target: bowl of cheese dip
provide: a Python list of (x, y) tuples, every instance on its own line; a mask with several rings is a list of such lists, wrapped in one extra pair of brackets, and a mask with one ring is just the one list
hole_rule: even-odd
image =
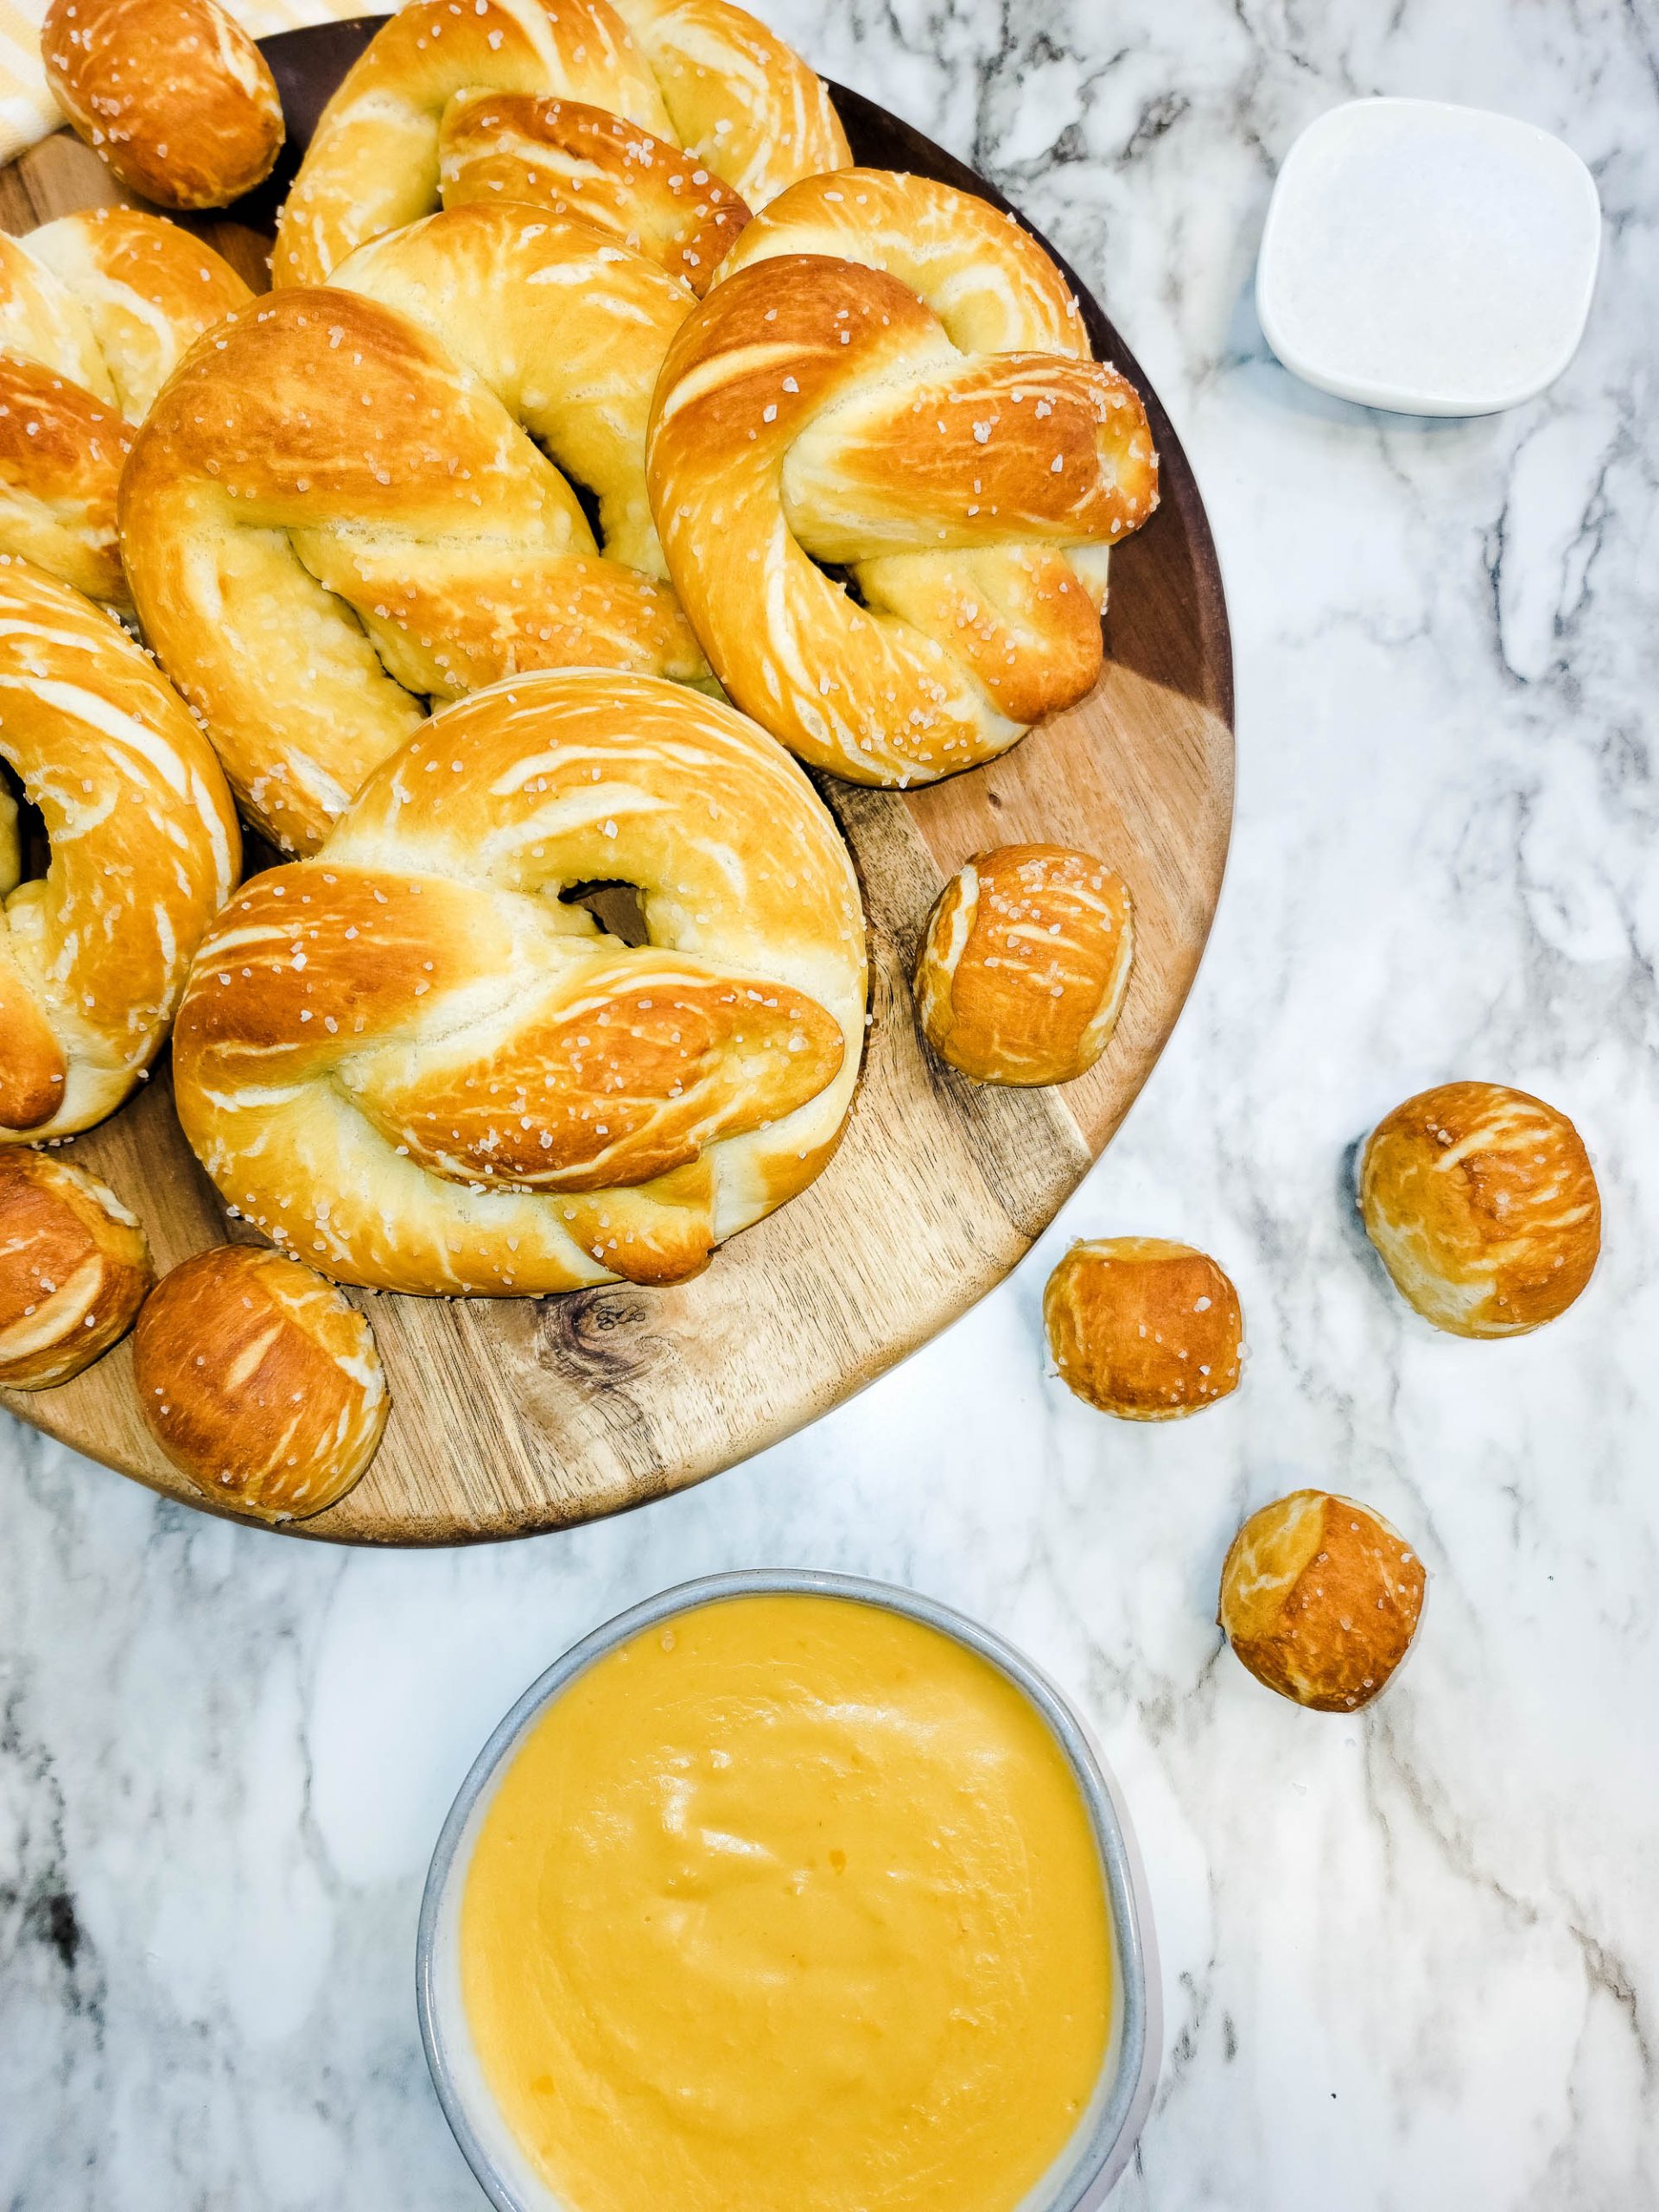
[(1113, 1783), (1081, 1721), (1051, 1684), (1001, 1639), (931, 1599), (851, 1578), (782, 1571), (716, 1576), (660, 1594), (583, 1639), (524, 1694), (483, 1747), (445, 1822), (429, 1871), (418, 1934), (417, 1999), (424, 2046), (445, 2116), (486, 2195), (503, 2212), (1086, 2212), (1102, 2202), (1131, 2155), (1156, 2082), (1161, 2020), (1151, 1918), (1133, 1837)]

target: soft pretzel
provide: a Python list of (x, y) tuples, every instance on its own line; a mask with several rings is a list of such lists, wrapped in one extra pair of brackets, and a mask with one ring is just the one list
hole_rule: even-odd
[(128, 1330), (155, 1278), (148, 1243), (141, 1223), (107, 1186), (59, 1153), (13, 1145), (0, 1150), (0, 1387), (30, 1391), (54, 1387), (73, 1378), (107, 1351)]
[(1240, 1302), (1232, 1281), (1211, 1257), (1185, 1244), (1160, 1238), (1123, 1236), (1075, 1243), (1056, 1267), (1046, 1285), (1043, 1310), (1048, 1345), (1061, 1379), (1083, 1401), (1118, 1419), (1163, 1422), (1189, 1416), (1231, 1394), (1238, 1387), (1243, 1351)]
[(163, 1452), (207, 1497), (246, 1515), (274, 1522), (309, 1516), (334, 1503), (359, 1478), (378, 1446), (391, 1404), (372, 1329), (339, 1290), (291, 1259), (260, 1247), (227, 1244), (194, 1255), (161, 1280), (140, 1314), (133, 1347), (133, 1379), (141, 1412)]
[(281, 101), (271, 72), (254, 41), (214, 0), (53, 0), (41, 23), (41, 50), (48, 83), (74, 128), (124, 185), (160, 205), (185, 210), (225, 206), (260, 182), (270, 170), (284, 137)]
[(1133, 901), (1124, 880), (1093, 855), (1049, 843), (1002, 846), (976, 855), (945, 886), (930, 915), (913, 981), (924, 1034), (941, 1058), (979, 1082), (1029, 1087), (1076, 1080), (1100, 1058), (1116, 1029), (1134, 957)]
[(0, 1145), (58, 1136), (86, 1128), (109, 1115), (130, 1092), (165, 1039), (194, 947), (237, 878), (240, 851), (233, 808), (212, 751), (171, 687), (109, 614), (25, 563), (0, 556), (0, 754), (41, 820), (51, 852), (48, 873), (27, 880), (29, 854), (16, 800), (0, 781)]
[[(768, 1213), (811, 1181), (834, 1150), (858, 1073), (865, 1010), (864, 927), (849, 860), (827, 812), (784, 751), (729, 707), (654, 678), (563, 671), (506, 683), (444, 710), (373, 775), (315, 857), (254, 879), (220, 917), (196, 960), (175, 1038), (175, 1096), (184, 1131), (226, 1201), (278, 1243), (338, 1281), (419, 1293), (531, 1295), (613, 1279), (670, 1281), (696, 1271), (716, 1243)], [(561, 895), (601, 880), (639, 887), (649, 942), (627, 946)]]
[(1587, 1286), (1600, 1253), (1601, 1205), (1596, 1177), (1583, 1139), (1568, 1116), (1530, 1094), (1501, 1084), (1461, 1081), (1438, 1086), (1402, 1102), (1374, 1128), (1360, 1155), (1358, 1199), (1363, 1224), (1397, 1288), (1416, 1311), (1438, 1328), (1471, 1338), (1527, 1333), (1563, 1314)]
[[(1089, 359), (1078, 310), (1051, 261), (1014, 223), (974, 198), (918, 178), (855, 168), (788, 190), (741, 232), (708, 297), (675, 338), (658, 390), (650, 448), (650, 490), (671, 571), (716, 674), (732, 697), (810, 762), (861, 782), (894, 785), (931, 780), (1006, 750), (1033, 721), (1084, 696), (1099, 674), (1106, 550), (1147, 518), (1156, 502), (1156, 460), (1142, 404), (1122, 377)], [(823, 570), (846, 569), (857, 596)]]
[(678, 277), (700, 298), (751, 213), (743, 200), (696, 159), (624, 118), (579, 103), (527, 94), (459, 93), (444, 111), (440, 140), (440, 190), (446, 207), (497, 198), (531, 203), (596, 225)]
[(694, 155), (752, 206), (760, 206), (796, 179), (846, 165), (851, 156), (823, 85), (791, 48), (728, 0), (408, 0), (353, 66), (325, 109), (280, 219), (271, 275), (276, 286), (319, 283), (361, 242), (424, 216), (438, 206), (440, 130), (448, 101), (463, 92), (547, 94), (620, 116)]
[(679, 143), (712, 168), (754, 207), (763, 207), (794, 181), (849, 166), (852, 154), (823, 83), (797, 54), (754, 16), (728, 0), (615, 0), (616, 8), (647, 61)]
[(63, 217), (19, 239), (0, 233), (0, 550), (22, 556), (91, 597), (124, 607), (127, 596), (117, 544), (117, 489), (130, 435), (192, 342), (251, 296), (230, 265), (183, 231), (160, 219), (124, 209), (101, 209)]
[[(313, 850), (370, 770), (420, 727), (429, 697), (446, 699), (538, 665), (610, 666), (707, 683), (706, 664), (670, 586), (644, 487), (644, 439), (651, 393), (671, 335), (693, 302), (684, 286), (588, 226), (515, 205), (475, 205), (448, 212), (360, 249), (325, 290), (291, 290), (260, 302), (196, 350), (137, 438), (122, 491), (123, 547), (136, 602), (156, 651), (206, 723), (249, 817), (286, 851)], [(549, 453), (597, 497), (603, 557), (576, 497)]]
[(1411, 1648), (1422, 1615), (1427, 1578), (1420, 1555), (1384, 1517), (1350, 1497), (1302, 1489), (1258, 1510), (1239, 1528), (1223, 1564), (1217, 1617), (1241, 1663), (1269, 1689), (1312, 1710), (1350, 1713), (1370, 1704), (1386, 1687)]

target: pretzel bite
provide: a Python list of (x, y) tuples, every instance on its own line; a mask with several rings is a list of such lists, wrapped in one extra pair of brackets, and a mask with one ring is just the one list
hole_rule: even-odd
[(339, 1291), (308, 1268), (263, 1247), (223, 1246), (196, 1255), (165, 1276), (143, 1306), (134, 1340), (134, 1378), (145, 1421), (167, 1456), (209, 1497), (268, 1522), (308, 1516), (334, 1503), (359, 1480), (378, 1448), (390, 1403), (372, 1327)]
[(1186, 1245), (1156, 1238), (1126, 1237), (1074, 1244), (1051, 1275), (1045, 1294), (1044, 1311), (1049, 1346), (1062, 1379), (1084, 1402), (1118, 1418), (1150, 1422), (1185, 1417), (1217, 1402), (1238, 1387), (1243, 1351), (1240, 1305), (1231, 1281), (1212, 1259)]
[(276, 82), (257, 45), (215, 0), (53, 0), (41, 25), (41, 54), (48, 84), (75, 131), (102, 156), (120, 182), (158, 205), (180, 211), (226, 206), (264, 180), (284, 140), (284, 124)]
[(39, 1390), (67, 1382), (100, 1357), (130, 1326), (154, 1277), (147, 1240), (141, 1224), (107, 1186), (80, 1167), (56, 1154), (12, 1147), (0, 1149), (0, 1386), (20, 1390)]
[(1314, 1710), (1349, 1712), (1367, 1705), (1380, 1694), (1405, 1656), (1419, 1625), (1427, 1580), (1421, 1561), (1386, 1520), (1354, 1499), (1304, 1489), (1259, 1510), (1240, 1529), (1224, 1563), (1217, 1617), (1240, 1662), (1269, 1689)]

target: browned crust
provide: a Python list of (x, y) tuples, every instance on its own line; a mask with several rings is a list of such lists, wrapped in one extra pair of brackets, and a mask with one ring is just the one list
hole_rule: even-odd
[[(366, 245), (323, 288), (274, 293), (201, 340), (168, 385), (138, 435), (120, 493), (123, 555), (146, 633), (211, 734), (246, 815), (286, 851), (313, 851), (366, 774), (419, 727), (429, 699), (448, 699), (533, 668), (613, 666), (707, 683), (707, 664), (664, 575), (644, 487), (644, 445), (649, 401), (670, 333), (691, 304), (682, 285), (588, 225), (510, 203), (461, 207)], [(561, 466), (596, 493), (605, 544), (601, 553)]]
[[(1084, 696), (1101, 671), (1099, 591), (1080, 569), (1139, 526), (1156, 504), (1156, 461), (1142, 403), (1122, 377), (1086, 358), (1021, 351), (963, 356), (933, 308), (885, 270), (817, 254), (782, 254), (726, 274), (673, 338), (657, 387), (647, 457), (651, 500), (672, 578), (714, 669), (729, 695), (806, 760), (854, 780), (886, 785), (931, 781), (1004, 751), (1030, 722)], [(860, 597), (855, 602), (824, 566), (849, 568)]]
[(0, 882), (0, 1147), (16, 1137), (59, 1136), (90, 1127), (123, 1103), (166, 1039), (193, 951), (239, 873), (240, 845), (232, 800), (209, 745), (153, 662), (105, 611), (24, 562), (0, 555), (0, 752), (40, 810), (53, 851), (44, 878)]
[(105, 332), (105, 356), (123, 351), (117, 334), (132, 349), (130, 358), (111, 365), (128, 420), (139, 420), (189, 344), (251, 298), (250, 289), (228, 262), (195, 235), (167, 219), (127, 207), (105, 207), (60, 217), (29, 234), (23, 247), (40, 268), (79, 295), (95, 332)]
[(1237, 1294), (1230, 1279), (1211, 1258), (1185, 1245), (1160, 1239), (1124, 1237), (1077, 1243), (1060, 1261), (1045, 1288), (1044, 1313), (1049, 1346), (1061, 1377), (1077, 1396), (1103, 1412), (1130, 1421), (1161, 1421), (1184, 1417), (1215, 1403), (1236, 1389), (1241, 1371), (1242, 1319)]
[(196, 1255), (165, 1276), (143, 1307), (134, 1342), (134, 1380), (144, 1420), (169, 1459), (217, 1503), (266, 1521), (308, 1516), (336, 1501), (360, 1477), (378, 1447), (389, 1407), (371, 1325), (334, 1287), (309, 1268), (263, 1248), (226, 1245)]
[[(675, 1281), (699, 1270), (717, 1242), (782, 1204), (823, 1164), (849, 1104), (864, 1034), (864, 939), (854, 876), (831, 820), (789, 756), (728, 707), (662, 681), (588, 671), (528, 676), (446, 709), (371, 779), (317, 855), (254, 879), (221, 913), (200, 948), (174, 1037), (174, 1099), (184, 1132), (228, 1204), (269, 1236), (340, 1280), (429, 1294), (535, 1294), (606, 1279)], [(650, 943), (624, 946), (559, 894), (599, 879), (630, 882), (640, 892)]]
[(823, 85), (802, 60), (749, 14), (719, 0), (408, 0), (381, 28), (339, 85), (321, 115), (280, 218), (271, 271), (275, 287), (321, 283), (361, 242), (416, 221), (438, 206), (439, 138), (447, 104), (461, 92), (549, 96), (622, 117), (713, 168), (754, 207), (798, 179), (846, 165), (851, 156)]
[(440, 189), (446, 207), (497, 199), (522, 201), (594, 224), (679, 278), (700, 298), (708, 291), (717, 267), (751, 216), (745, 200), (708, 167), (635, 123), (583, 103), (532, 94), (468, 92), (449, 103), (440, 140)]
[(214, 0), (53, 0), (41, 26), (41, 54), (48, 84), (78, 134), (97, 151), (123, 183), (159, 206), (184, 210), (225, 206), (264, 179), (275, 161), (285, 134), (276, 81), (256, 44)]
[(42, 225), (21, 241), (0, 234), (0, 550), (25, 557), (92, 599), (124, 608), (128, 595), (116, 539), (118, 491), (130, 433), (191, 342), (249, 297), (247, 287), (222, 258), (175, 224), (123, 207), (82, 211)]
[(1294, 1492), (1255, 1513), (1237, 1532), (1223, 1567), (1217, 1618), (1242, 1663), (1268, 1688), (1313, 1710), (1351, 1713), (1368, 1704), (1381, 1693), (1408, 1650), (1420, 1620), (1427, 1580), (1421, 1560), (1383, 1517), (1351, 1499), (1313, 1490)]
[[(629, 949), (592, 959), (555, 982), (523, 974), (524, 1012), (481, 1049), (445, 1052), (442, 1007), (461, 1001), (493, 963), (512, 963), (514, 947), (489, 889), (331, 864), (322, 859), (259, 875), (223, 912), (206, 941), (175, 1040), (183, 1111), (194, 1119), (202, 1084), (216, 1092), (246, 1084), (338, 1083), (397, 1155), (456, 1184), (582, 1193), (633, 1188), (690, 1166), (706, 1145), (777, 1122), (820, 1093), (841, 1070), (845, 1051), (838, 1025), (804, 993), (768, 980), (699, 973), (700, 963)], [(423, 1014), (432, 1014), (436, 1038), (368, 1071), (365, 1057), (417, 1033)], [(695, 1272), (709, 1249), (705, 1236), (679, 1270)]]
[(0, 1385), (20, 1390), (42, 1389), (67, 1381), (103, 1356), (130, 1328), (154, 1277), (145, 1232), (106, 1186), (67, 1160), (24, 1148), (0, 1149)]
[(67, 1066), (58, 1039), (27, 982), (17, 970), (3, 937), (0, 937), (0, 1128), (31, 1133), (50, 1122), (64, 1103)]
[(1031, 842), (981, 852), (948, 883), (931, 912), (918, 966), (915, 988), (924, 1032), (941, 1058), (978, 1081), (1031, 1087), (1074, 1080), (1096, 1063), (1112, 1037), (1133, 957), (1133, 914), (1128, 887), (1100, 860), (1067, 847)]
[(121, 416), (78, 385), (41, 364), (0, 354), (0, 542), (8, 550), (34, 562), (92, 599), (124, 605), (126, 592), (117, 541), (117, 502), (121, 471), (131, 442)]
[(1601, 1208), (1595, 1176), (1583, 1140), (1568, 1117), (1530, 1094), (1501, 1084), (1462, 1081), (1439, 1086), (1408, 1099), (1376, 1127), (1362, 1155), (1359, 1198), (1362, 1217), (1397, 1287), (1414, 1309), (1439, 1328), (1471, 1338), (1527, 1333), (1561, 1315), (1590, 1281), (1600, 1249)]

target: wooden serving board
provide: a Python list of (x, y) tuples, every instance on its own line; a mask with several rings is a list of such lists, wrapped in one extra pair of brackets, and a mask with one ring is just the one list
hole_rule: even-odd
[[(620, 1284), (540, 1300), (368, 1299), (394, 1406), (378, 1457), (350, 1495), (291, 1534), (348, 1542), (438, 1544), (506, 1537), (579, 1522), (693, 1484), (812, 1421), (919, 1346), (999, 1281), (1027, 1250), (1108, 1141), (1154, 1066), (1190, 988), (1219, 893), (1233, 804), (1232, 664), (1215, 549), (1191, 470), (1155, 396), (1102, 311), (1072, 276), (1097, 355), (1121, 366), (1146, 397), (1163, 466), (1160, 511), (1113, 559), (1106, 672), (1087, 701), (1037, 729), (998, 762), (924, 791), (887, 794), (820, 779), (854, 853), (869, 921), (874, 1016), (861, 1084), (841, 1151), (807, 1192), (722, 1249), (698, 1280), (665, 1290)], [(1034, 838), (1094, 850), (1123, 872), (1136, 900), (1136, 958), (1118, 1032), (1098, 1067), (1065, 1088), (1032, 1092), (979, 1088), (937, 1062), (918, 1040), (908, 980), (924, 920), (944, 880), (976, 849)], [(161, 1269), (235, 1233), (175, 1124), (165, 1065), (132, 1103), (73, 1148), (143, 1216)], [(192, 1504), (206, 1503), (152, 1443), (137, 1412), (128, 1342), (67, 1386), (0, 1402), (91, 1457)], [(58, 214), (124, 198), (96, 156), (61, 133), (0, 173), (0, 224), (18, 233)], [(363, 19), (265, 41), (289, 115), (290, 166), (331, 89), (379, 19)], [(905, 124), (850, 92), (831, 89), (859, 161), (931, 175), (1006, 206), (995, 191)], [(258, 287), (280, 177), (230, 217), (195, 224)]]

